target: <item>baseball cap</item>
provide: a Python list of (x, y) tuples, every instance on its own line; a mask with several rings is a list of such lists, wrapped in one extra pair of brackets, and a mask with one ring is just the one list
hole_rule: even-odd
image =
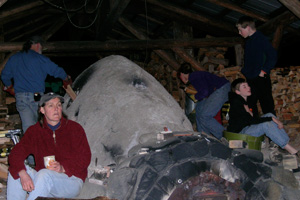
[(61, 96), (55, 93), (51, 92), (48, 93), (43, 95), (40, 100), (39, 102), (39, 106), (41, 107), (45, 105), (45, 103), (52, 99), (57, 98), (59, 98), (61, 103), (64, 103), (64, 98)]
[(45, 44), (45, 40), (40, 36), (36, 35), (31, 37), (30, 38), (29, 40), (33, 43), (31, 44), (35, 44), (40, 43), (41, 45)]

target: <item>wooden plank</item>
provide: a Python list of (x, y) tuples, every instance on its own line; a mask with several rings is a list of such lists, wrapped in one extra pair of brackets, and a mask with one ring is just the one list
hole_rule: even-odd
[(67, 89), (65, 89), (68, 94), (73, 101), (75, 100), (77, 96), (76, 93), (75, 93), (70, 85), (69, 86), (68, 84)]
[[(243, 44), (244, 42), (241, 37), (223, 37), (221, 38), (209, 38), (187, 39), (180, 39), (176, 40), (172, 39), (142, 40), (129, 40), (109, 41), (104, 42), (96, 41), (67, 41), (47, 42), (44, 46), (43, 54), (49, 52), (88, 52), (111, 51), (133, 50), (156, 49), (170, 49), (174, 47), (189, 48), (212, 47), (232, 47), (238, 44)], [(0, 42), (0, 53), (5, 52), (18, 51), (22, 49), (23, 43), (19, 42)]]
[(8, 1), (6, 0), (0, 0), (0, 7)]
[(205, 71), (205, 67), (204, 69), (201, 64), (196, 61), (195, 58), (190, 55), (182, 48), (178, 47), (175, 47), (171, 49), (186, 62), (190, 63), (193, 68), (199, 71)]
[(300, 18), (300, 4), (299, 0), (278, 0), (284, 5), (299, 18)]
[(282, 39), (283, 33), (284, 29), (283, 31), (284, 26), (280, 24), (279, 23), (278, 27), (277, 27), (273, 38), (272, 45), (276, 50), (278, 50), (280, 43)]
[(28, 3), (27, 3), (23, 5), (16, 8), (0, 12), (0, 20), (2, 20), (2, 18), (9, 17), (12, 15), (28, 10), (32, 10), (31, 9), (42, 5), (45, 3), (42, 1), (34, 1), (36, 2)]
[(123, 0), (119, 1), (114, 1), (114, 5), (106, 20), (103, 24), (103, 25), (100, 29), (99, 33), (96, 37), (99, 39), (103, 39), (104, 38), (109, 34), (112, 29), (112, 28), (122, 14), (123, 12), (126, 8), (130, 2), (132, 0)]
[(244, 15), (249, 16), (255, 19), (257, 19), (261, 21), (265, 22), (269, 20), (268, 18), (262, 15), (260, 15), (256, 13), (249, 11), (249, 9), (245, 9), (240, 6), (236, 5), (231, 1), (225, 0), (204, 0), (206, 1), (215, 4), (219, 6), (221, 6), (240, 13)]
[[(120, 18), (119, 21), (122, 25), (138, 38), (138, 39), (143, 40), (148, 40), (149, 38), (135, 27), (134, 26), (130, 21), (124, 18)], [(173, 69), (178, 70), (180, 66), (168, 53), (162, 50), (154, 50), (154, 52), (158, 55), (172, 67)]]
[(227, 31), (231, 33), (236, 33), (235, 30), (236, 29), (234, 25), (228, 23), (224, 23), (224, 21), (221, 22), (217, 20), (215, 20), (206, 16), (198, 14), (199, 13), (193, 13), (189, 11), (173, 5), (174, 4), (171, 4), (157, 0), (147, 0), (147, 3), (155, 5), (165, 9), (169, 12), (173, 12), (179, 15), (183, 16), (187, 18), (187, 20), (190, 19), (204, 23), (221, 29), (222, 30)]

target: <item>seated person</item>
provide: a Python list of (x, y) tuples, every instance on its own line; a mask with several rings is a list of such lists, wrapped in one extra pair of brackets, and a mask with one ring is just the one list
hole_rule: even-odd
[[(36, 124), (29, 127), (26, 133), (21, 139), (19, 143), (13, 148), (9, 157), (9, 172), (7, 186), (7, 200), (25, 200), (28, 192), (28, 200), (34, 200), (39, 196), (44, 197), (71, 198), (77, 196), (80, 192), (87, 175), (87, 169), (91, 160), (91, 153), (84, 129), (77, 123), (67, 119), (62, 116), (62, 104), (64, 100), (62, 97), (54, 93), (47, 93), (41, 97), (39, 104), (40, 120)], [(34, 154), (36, 165), (34, 169), (24, 164), (25, 159), (30, 154)], [(44, 164), (44, 156), (55, 156), (55, 161), (51, 162), (46, 168)]]
[(220, 77), (208, 72), (204, 71), (193, 71), (189, 63), (183, 63), (178, 71), (178, 75), (181, 80), (185, 84), (189, 83), (196, 89), (195, 96), (197, 102), (195, 110), (196, 110), (196, 115), (197, 131), (200, 132), (204, 131), (206, 133), (214, 135), (217, 139), (221, 139), (223, 135), (224, 127), (214, 118), (228, 99), (228, 93), (230, 90), (230, 84), (228, 80), (223, 77)]
[(232, 90), (229, 94), (230, 109), (229, 112), (229, 124), (227, 130), (231, 132), (246, 134), (257, 137), (266, 134), (272, 141), (283, 149), (287, 150), (291, 154), (298, 154), (296, 149), (289, 144), (289, 138), (287, 134), (283, 128), (283, 124), (276, 118), (274, 114), (270, 113), (265, 114), (261, 117), (254, 117), (252, 112), (248, 106), (247, 99), (251, 94), (251, 89), (245, 79), (239, 78), (232, 82), (231, 86)]

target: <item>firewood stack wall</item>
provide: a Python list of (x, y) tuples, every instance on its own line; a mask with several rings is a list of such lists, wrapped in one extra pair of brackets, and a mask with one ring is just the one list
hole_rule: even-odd
[[(293, 66), (286, 68), (276, 68), (271, 71), (271, 77), (274, 102), (275, 102), (275, 109), (277, 116), (285, 125), (285, 129), (293, 142), (300, 144), (300, 137), (297, 135), (300, 131), (300, 66)], [(180, 86), (182, 84), (176, 75), (176, 70), (172, 69), (162, 61), (158, 59), (153, 59), (146, 65), (141, 65), (141, 63), (137, 63), (156, 78), (177, 101), (184, 110), (185, 95)], [(237, 78), (244, 77), (240, 71), (242, 67), (236, 66), (230, 67), (226, 67), (227, 61), (224, 56), (226, 52), (225, 48), (215, 48), (214, 50), (210, 49), (202, 49), (199, 51), (198, 60), (202, 60), (202, 64), (207, 70), (217, 75), (225, 77), (231, 82)], [(226, 127), (227, 123), (223, 112), (223, 123)], [(261, 109), (259, 103), (258, 104), (259, 113), (261, 113)], [(224, 52), (220, 54), (220, 49)], [(199, 59), (201, 55), (203, 59)]]

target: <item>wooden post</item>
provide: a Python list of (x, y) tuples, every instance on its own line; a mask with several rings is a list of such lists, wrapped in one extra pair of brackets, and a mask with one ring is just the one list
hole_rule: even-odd
[(275, 49), (278, 50), (283, 34), (283, 26), (281, 23), (276, 29), (273, 39), (272, 44)]
[(241, 66), (242, 68), (243, 64), (244, 54), (244, 50), (241, 44), (238, 44), (234, 46), (235, 52), (236, 62), (236, 66)]
[[(0, 105), (6, 105), (5, 98), (6, 100), (6, 95), (4, 91), (2, 90), (3, 86), (3, 84), (1, 80), (0, 83)], [(2, 42), (4, 41), (4, 37), (3, 24), (0, 24), (0, 41)], [(5, 53), (0, 53), (0, 63), (2, 63), (3, 62), (5, 57)], [(1, 65), (0, 66), (0, 75), (2, 70), (3, 69)]]

